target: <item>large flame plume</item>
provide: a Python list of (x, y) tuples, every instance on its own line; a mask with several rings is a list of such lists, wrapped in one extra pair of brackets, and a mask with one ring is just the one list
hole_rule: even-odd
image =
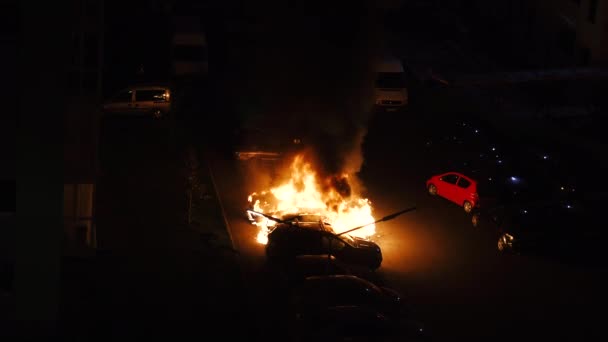
[[(320, 179), (310, 163), (305, 160), (304, 155), (297, 155), (291, 164), (289, 177), (283, 184), (265, 191), (252, 193), (248, 198), (250, 204), (254, 211), (270, 215), (280, 215), (304, 213), (320, 215), (326, 218), (336, 233), (340, 233), (356, 227), (374, 222), (371, 203), (368, 199), (360, 197), (356, 190), (356, 181), (352, 175), (346, 174), (330, 177), (326, 179)], [(266, 219), (254, 223), (260, 228), (256, 241), (263, 244), (267, 243), (267, 235), (276, 222)], [(368, 238), (375, 234), (375, 224), (371, 224), (363, 228), (350, 232), (350, 235), (363, 238)]]

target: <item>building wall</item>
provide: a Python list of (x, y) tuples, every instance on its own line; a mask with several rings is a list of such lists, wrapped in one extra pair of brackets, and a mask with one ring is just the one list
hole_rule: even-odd
[[(559, 54), (564, 47), (563, 42), (573, 39), (573, 59), (571, 64), (582, 66), (605, 66), (608, 61), (608, 56), (605, 52), (607, 48), (606, 38), (608, 34), (608, 2), (604, 0), (570, 0), (548, 1), (536, 0), (537, 11), (542, 15), (545, 23), (544, 29), (548, 31), (549, 35), (546, 39), (555, 41), (555, 48)], [(569, 35), (573, 38), (563, 39), (565, 35)], [(595, 9), (591, 8), (595, 3)]]
[(171, 68), (174, 77), (189, 76), (205, 76), (208, 72), (208, 60), (207, 41), (203, 26), (201, 22), (201, 16), (197, 15), (172, 15), (173, 30), (171, 42)]
[(14, 309), (11, 320), (3, 327), (2, 336), (8, 328), (21, 340), (48, 340), (58, 329), (61, 306), (61, 244), (63, 228), (62, 206), (64, 166), (61, 162), (63, 155), (63, 127), (61, 120), (65, 115), (66, 95), (65, 91), (66, 71), (70, 39), (69, 21), (71, 12), (68, 2), (47, 2), (19, 1), (19, 12), (13, 15), (18, 18), (18, 62), (10, 66), (17, 69), (17, 79), (3, 82), (18, 90), (17, 97), (7, 97), (18, 105), (17, 146), (17, 206), (19, 210), (15, 233), (16, 251), (14, 281)]
[[(602, 66), (608, 66), (608, 0), (534, 0), (530, 1), (514, 0), (485, 1), (480, 0), (464, 1), (468, 5), (464, 7), (468, 11), (474, 12), (472, 16), (489, 25), (499, 26), (496, 31), (504, 34), (500, 39), (504, 41), (505, 46), (514, 49), (519, 49), (521, 53), (514, 53), (523, 59), (529, 58), (531, 65), (546, 67)], [(593, 3), (596, 3), (594, 19), (589, 19)]]
[(90, 96), (101, 96), (104, 31), (104, 4), (103, 0), (72, 0), (73, 18), (71, 25), (71, 50), (69, 55), (71, 58), (68, 65), (68, 89), (71, 95), (77, 98), (83, 95)]
[(2, 119), (0, 119), (0, 264), (0, 322), (10, 316), (10, 310), (14, 309), (14, 305), (6, 294), (13, 292), (13, 286), (16, 250), (16, 180), (17, 176), (16, 167), (17, 133), (17, 102), (18, 94), (15, 85), (20, 75), (17, 71), (18, 51), (18, 34), (19, 30), (18, 17), (19, 4), (14, 1), (5, 3), (0, 8), (3, 14), (0, 35), (0, 43), (2, 50), (0, 57), (0, 72), (3, 76), (4, 83), (3, 94), (9, 100), (3, 111)]
[(71, 42), (67, 67), (67, 101), (64, 122), (64, 162), (65, 168), (64, 191), (64, 254), (75, 254), (84, 247), (95, 247), (95, 232), (94, 209), (95, 185), (98, 172), (98, 145), (101, 111), (104, 37), (104, 0), (72, 0)]

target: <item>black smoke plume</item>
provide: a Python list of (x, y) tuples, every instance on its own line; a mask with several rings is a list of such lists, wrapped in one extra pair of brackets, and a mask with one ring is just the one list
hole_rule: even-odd
[(347, 2), (342, 6), (332, 6), (325, 3), (311, 1), (298, 5), (287, 2), (270, 6), (252, 6), (251, 10), (255, 19), (248, 34), (253, 59), (250, 65), (252, 71), (244, 82), (250, 83), (249, 96), (255, 99), (248, 108), (257, 117), (263, 117), (272, 130), (283, 130), (303, 137), (304, 143), (310, 146), (314, 165), (322, 178), (335, 178), (334, 182), (344, 188), (344, 181), (340, 177), (345, 172), (353, 174), (359, 171), (363, 160), (361, 148), (373, 105), (373, 63), (381, 54), (383, 38), (378, 11), (373, 7), (373, 3)]

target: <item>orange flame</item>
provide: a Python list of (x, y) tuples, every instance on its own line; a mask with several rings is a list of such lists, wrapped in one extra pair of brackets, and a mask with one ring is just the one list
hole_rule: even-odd
[[(316, 173), (312, 168), (311, 164), (306, 162), (302, 155), (297, 155), (290, 166), (290, 178), (283, 184), (271, 189), (257, 193), (255, 192), (247, 197), (255, 211), (270, 215), (279, 215), (303, 213), (322, 215), (327, 218), (336, 233), (340, 233), (356, 227), (374, 222), (371, 203), (368, 199), (362, 198), (351, 190), (349, 194), (343, 194), (334, 186), (328, 186), (326, 191), (321, 190)], [(277, 223), (264, 218), (264, 221), (255, 223), (260, 229), (256, 238), (260, 244), (267, 244), (267, 236), (271, 227)], [(367, 238), (375, 234), (375, 224), (371, 224), (363, 228), (350, 232), (350, 235), (363, 238)], [(351, 177), (347, 174), (343, 174), (343, 179), (348, 184)], [(331, 184), (330, 179), (325, 182)], [(262, 200), (256, 198), (262, 196)]]

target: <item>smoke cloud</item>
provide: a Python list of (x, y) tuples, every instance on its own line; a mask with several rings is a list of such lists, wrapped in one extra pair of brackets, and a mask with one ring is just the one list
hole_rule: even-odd
[(295, 132), (304, 137), (304, 142), (311, 147), (311, 156), (321, 179), (335, 177), (336, 186), (340, 184), (340, 176), (344, 173), (354, 174), (360, 170), (363, 161), (362, 146), (373, 105), (373, 65), (382, 48), (382, 32), (377, 10), (365, 3), (348, 3), (343, 7), (331, 6), (331, 9), (319, 3), (308, 2), (298, 6), (288, 3), (289, 7), (276, 7), (266, 13), (267, 7), (257, 8), (258, 20), (253, 34), (255, 54), (253, 79), (255, 95), (263, 101), (258, 107), (273, 128)]

